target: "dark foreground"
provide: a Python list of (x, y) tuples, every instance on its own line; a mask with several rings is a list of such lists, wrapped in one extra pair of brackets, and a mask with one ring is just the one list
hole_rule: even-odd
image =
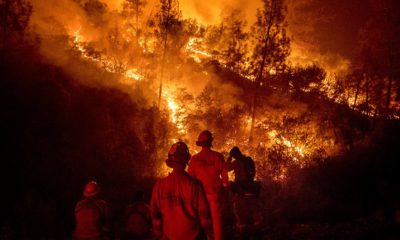
[[(301, 216), (298, 210), (293, 210), (293, 214), (279, 205), (271, 206), (278, 196), (284, 194), (284, 190), (278, 189), (274, 196), (265, 195), (273, 190), (266, 190), (260, 198), (264, 220), (262, 228), (249, 233), (245, 239), (260, 239), (283, 240), (294, 239), (298, 240), (341, 239), (400, 239), (399, 225), (395, 223), (396, 217), (396, 209), (381, 208), (362, 216), (351, 216), (347, 213), (347, 218), (327, 212), (314, 213), (314, 216)], [(2, 214), (2, 219), (0, 233), (0, 239), (70, 239), (74, 224), (73, 213), (74, 201), (60, 205), (60, 200), (46, 198), (44, 193), (32, 191), (22, 201), (18, 202)], [(156, 179), (147, 178), (136, 181), (128, 191), (126, 187), (120, 189), (112, 188), (104, 188), (103, 195), (110, 205), (112, 231), (109, 239), (121, 239), (124, 209), (130, 202), (129, 196), (133, 196), (138, 191), (144, 191), (148, 202), (151, 193), (151, 189)], [(231, 210), (231, 194), (227, 191), (225, 195), (224, 223), (225, 239), (239, 239), (234, 228), (234, 216)], [(337, 217), (334, 221), (322, 221), (324, 213), (330, 218)], [(77, 193), (76, 200), (80, 198)], [(338, 213), (342, 209), (338, 207)], [(320, 220), (316, 221), (318, 215)]]

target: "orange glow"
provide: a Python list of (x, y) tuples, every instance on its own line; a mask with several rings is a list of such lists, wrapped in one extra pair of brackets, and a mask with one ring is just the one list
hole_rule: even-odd
[[(264, 123), (256, 122), (256, 126), (261, 125), (265, 132), (264, 136), (260, 135), (259, 145), (267, 149), (276, 145), (282, 145), (284, 149), (291, 160), (291, 164), (303, 167), (308, 164), (309, 158), (317, 148), (319, 139), (315, 137), (306, 141), (315, 142), (312, 144), (299, 141), (300, 136), (285, 136), (280, 129), (273, 129)], [(162, 108), (168, 111), (170, 123), (176, 127), (178, 136), (172, 137), (168, 140), (169, 143), (177, 141), (178, 138), (185, 139), (189, 138), (185, 119), (193, 110), (179, 102), (176, 95), (179, 91), (174, 83), (167, 81), (164, 85), (162, 95)], [(76, 50), (80, 52), (83, 59), (94, 62), (98, 66), (109, 72), (121, 75), (121, 83), (128, 84), (134, 84), (145, 79), (139, 72), (139, 68), (133, 66), (129, 68), (123, 63), (125, 71), (119, 72), (114, 69), (112, 59), (103, 54), (100, 58), (93, 57), (87, 51), (85, 47), (85, 37), (81, 35), (80, 27), (74, 32), (73, 39), (73, 44)], [(214, 57), (203, 49), (202, 39), (193, 37), (188, 40), (185, 50), (189, 56), (199, 63), (204, 59)], [(284, 181), (287, 176), (287, 166), (281, 166), (272, 179), (276, 181)], [(228, 139), (224, 139), (223, 151), (228, 152), (233, 145), (240, 145), (237, 139)], [(256, 155), (255, 149), (251, 146), (245, 145), (247, 140), (242, 142), (241, 149), (252, 157)], [(163, 161), (157, 171), (158, 176), (166, 176), (170, 171)], [(246, 132), (250, 132), (251, 117), (246, 117), (242, 119)], [(334, 78), (327, 78), (325, 86), (329, 87)], [(152, 49), (151, 40), (144, 49)], [(230, 180), (234, 179), (233, 173), (229, 173)], [(271, 69), (269, 74), (276, 74), (275, 70)], [(195, 146), (191, 145), (192, 152), (196, 151)], [(258, 117), (268, 119), (267, 115)], [(243, 76), (247, 78), (251, 80), (251, 76)], [(326, 92), (331, 93), (328, 87)], [(210, 73), (205, 72), (205, 77)], [(259, 174), (255, 178), (260, 178)], [(260, 160), (255, 159), (256, 163)], [(268, 161), (267, 158), (262, 161)]]
[(174, 94), (173, 95), (174, 91), (170, 89), (172, 88), (167, 86), (166, 90), (163, 93), (163, 97), (165, 100), (167, 104), (167, 106), (170, 112), (170, 119), (173, 124), (177, 127), (179, 134), (183, 135), (187, 132), (186, 131), (184, 124), (182, 123), (183, 119), (183, 115), (178, 113), (179, 110), (184, 108), (184, 107), (179, 105), (176, 101)]
[[(255, 146), (248, 142), (248, 136), (250, 131), (251, 119), (248, 115), (241, 116), (240, 122), (244, 129), (237, 129), (240, 134), (247, 135), (242, 138), (225, 137), (217, 150), (228, 152), (232, 146), (238, 145), (244, 153), (253, 157), (256, 163), (271, 164), (268, 154), (277, 146), (281, 147), (284, 152), (286, 158), (290, 159), (287, 164), (302, 167), (310, 164), (312, 155), (320, 148), (324, 148), (328, 152), (334, 154), (337, 147), (330, 145), (330, 141), (326, 142), (316, 134), (318, 126), (310, 126), (311, 133), (305, 136), (300, 132), (288, 132), (277, 126), (278, 119), (274, 124), (269, 124), (270, 113), (258, 113), (255, 125), (257, 129)], [(142, 35), (136, 38), (129, 30), (121, 30), (122, 41), (133, 45), (137, 48), (135, 53), (139, 53), (132, 62), (120, 52), (100, 51), (101, 45), (92, 44), (89, 50), (88, 46), (91, 38), (83, 35), (82, 26), (73, 31), (72, 44), (75, 50), (80, 53), (81, 58), (91, 62), (100, 69), (119, 76), (119, 83), (130, 86), (134, 86), (140, 82), (150, 82), (155, 80), (142, 73), (144, 67), (141, 62), (141, 54), (155, 55), (157, 48), (157, 39)], [(180, 91), (176, 81), (170, 76), (172, 80), (166, 79), (163, 84), (160, 108), (161, 112), (165, 113), (172, 128), (165, 142), (171, 143), (181, 139), (187, 140), (192, 153), (198, 150), (193, 143), (194, 134), (191, 130), (192, 126), (187, 121), (187, 117), (195, 113), (194, 105), (188, 105), (180, 100)], [(185, 53), (187, 57), (193, 59), (195, 63), (200, 64), (206, 60), (215, 59), (224, 67), (224, 62), (219, 60), (219, 54), (212, 55), (203, 38), (191, 36), (181, 50)], [(288, 174), (288, 166), (281, 165), (273, 176), (274, 181), (284, 181)], [(331, 87), (336, 75), (327, 75), (324, 84), (324, 91), (333, 99), (334, 93)], [(161, 163), (156, 172), (160, 176), (166, 176), (170, 170), (165, 164), (161, 156), (156, 156)], [(255, 81), (254, 75), (249, 74), (237, 73), (250, 81)], [(212, 73), (203, 70), (202, 77), (213, 78)], [(276, 69), (272, 68), (268, 70), (270, 75), (277, 75)], [(179, 86), (185, 89), (192, 83), (187, 82), (183, 84)], [(283, 113), (274, 113), (277, 119), (282, 118)], [(260, 156), (259, 149), (265, 149), (266, 153)], [(250, 67), (250, 62), (246, 60), (243, 65)], [(157, 65), (152, 65), (154, 71), (158, 71)], [(232, 181), (234, 177), (232, 172), (229, 177)], [(257, 174), (256, 178), (260, 178), (262, 173)], [(182, 66), (174, 66), (178, 70)], [(165, 75), (170, 74), (168, 68)], [(157, 89), (153, 88), (155, 96)], [(92, 52), (99, 51), (97, 55)], [(195, 94), (189, 93), (195, 98)]]
[(125, 76), (131, 79), (136, 80), (138, 81), (143, 79), (143, 75), (142, 77), (138, 72), (138, 69), (134, 68), (127, 70), (125, 74)]

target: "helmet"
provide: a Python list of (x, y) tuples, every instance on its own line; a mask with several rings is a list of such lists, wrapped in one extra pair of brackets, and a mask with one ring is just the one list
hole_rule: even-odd
[(213, 142), (213, 137), (211, 132), (209, 130), (205, 130), (203, 131), (199, 134), (198, 139), (196, 142), (197, 147), (198, 146), (211, 145), (212, 140)]
[(243, 154), (241, 153), (240, 149), (236, 146), (232, 148), (229, 153), (230, 155), (231, 156), (236, 158), (240, 156), (241, 155)]
[(180, 163), (184, 165), (186, 165), (190, 159), (191, 157), (188, 147), (184, 142), (180, 141), (175, 143), (174, 143), (168, 153), (168, 158), (166, 161), (167, 165), (170, 166), (170, 163), (177, 162), (175, 163)]
[(87, 183), (83, 192), (83, 194), (85, 197), (89, 197), (96, 196), (101, 190), (97, 183), (95, 181), (91, 181)]

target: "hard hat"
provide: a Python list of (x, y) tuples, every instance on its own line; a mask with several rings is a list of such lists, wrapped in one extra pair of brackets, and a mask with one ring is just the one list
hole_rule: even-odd
[(97, 195), (101, 190), (97, 183), (95, 181), (91, 181), (87, 183), (83, 192), (83, 195), (86, 197), (91, 197)]
[(177, 162), (185, 165), (187, 164), (191, 157), (188, 147), (184, 142), (179, 141), (179, 142), (174, 143), (171, 147), (168, 153), (168, 158), (166, 161), (167, 165), (170, 166), (169, 163)]
[(207, 144), (211, 145), (212, 140), (213, 142), (213, 137), (211, 132), (209, 130), (205, 130), (203, 131), (199, 134), (197, 141), (196, 142), (197, 147), (198, 146), (204, 146), (202, 145)]

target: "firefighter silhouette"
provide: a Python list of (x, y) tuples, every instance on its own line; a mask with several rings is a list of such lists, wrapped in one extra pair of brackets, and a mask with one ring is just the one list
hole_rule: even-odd
[[(254, 181), (255, 173), (255, 164), (251, 157), (243, 155), (238, 147), (233, 147), (230, 151), (227, 161), (227, 169), (234, 172), (235, 177), (234, 181), (231, 185), (231, 189), (233, 193), (233, 203), (234, 213), (236, 220), (236, 228), (240, 238), (253, 234), (260, 229), (260, 226), (262, 222), (262, 218), (258, 199), (260, 194), (261, 186), (259, 182)], [(232, 157), (234, 160), (232, 163)]]
[(73, 239), (78, 240), (93, 240), (104, 239), (108, 232), (108, 210), (107, 203), (103, 200), (99, 198), (101, 190), (97, 183), (95, 181), (91, 181), (86, 184), (83, 194), (84, 198), (77, 203), (75, 209), (75, 217), (76, 225), (75, 230), (73, 234)]
[(196, 142), (196, 145), (202, 147), (201, 151), (192, 157), (189, 163), (188, 171), (190, 175), (201, 181), (206, 193), (207, 199), (210, 206), (211, 213), (213, 224), (214, 239), (218, 240), (222, 239), (222, 225), (223, 193), (223, 187), (228, 187), (228, 175), (224, 158), (222, 154), (211, 149), (213, 138), (211, 131), (205, 130), (200, 133)]
[(204, 190), (200, 182), (190, 176), (185, 170), (185, 168), (191, 156), (186, 144), (182, 142), (178, 142), (173, 144), (168, 154), (167, 165), (174, 170), (166, 177), (158, 181), (154, 186), (150, 205), (150, 209), (153, 226), (153, 231), (156, 238), (176, 240), (184, 240), (205, 239), (211, 235), (211, 221), (208, 204)]

